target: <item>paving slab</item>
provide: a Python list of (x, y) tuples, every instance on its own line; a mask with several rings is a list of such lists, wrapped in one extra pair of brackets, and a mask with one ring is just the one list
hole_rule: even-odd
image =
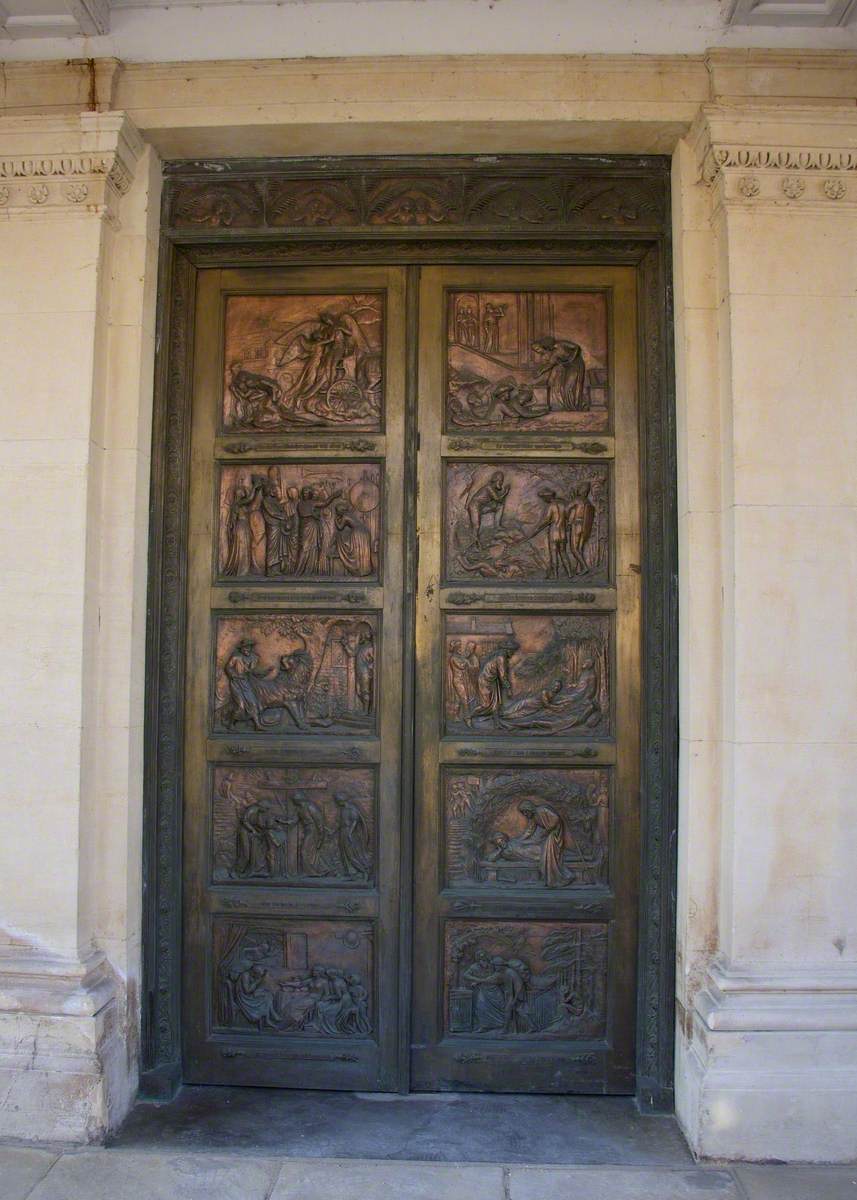
[(461, 1094), (411, 1095), (307, 1092), (260, 1088), (209, 1087), (183, 1087), (174, 1100), (166, 1104), (138, 1103), (112, 1144), (130, 1149), (253, 1153), (295, 1158), (420, 1160), (446, 1162), (694, 1167), (694, 1162), (674, 1117), (640, 1114), (631, 1098)]
[(23, 1200), (30, 1195), (32, 1189), (47, 1173), (57, 1158), (57, 1153), (37, 1149), (0, 1146), (0, 1200)]
[(715, 1169), (669, 1170), (638, 1168), (573, 1168), (559, 1169), (537, 1168), (511, 1168), (507, 1187), (509, 1200), (743, 1200), (730, 1172)]
[(857, 1200), (857, 1165), (851, 1167), (799, 1166), (743, 1166), (734, 1168), (750, 1200)]
[(30, 1193), (26, 1200), (267, 1200), (280, 1165), (268, 1159), (211, 1155), (192, 1155), (124, 1152), (117, 1150), (93, 1150), (64, 1153), (47, 1175)]
[(503, 1170), (500, 1166), (444, 1164), (419, 1162), (373, 1162), (308, 1160), (303, 1162), (285, 1162), (270, 1200), (403, 1200), (503, 1200)]

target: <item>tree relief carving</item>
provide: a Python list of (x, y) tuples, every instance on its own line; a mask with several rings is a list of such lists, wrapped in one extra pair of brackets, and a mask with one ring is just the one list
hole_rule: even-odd
[(451, 462), (446, 465), (445, 578), (451, 581), (486, 579), (515, 581), (558, 580), (605, 585), (609, 577), (609, 525), (608, 474), (606, 466), (551, 462), (527, 463), (516, 466), (493, 463)]
[(610, 730), (609, 661), (609, 618), (605, 615), (532, 616), (474, 613), (445, 616), (445, 728), (448, 736), (513, 736), (554, 735), (595, 737), (606, 735)]
[(380, 431), (382, 417), (384, 296), (372, 293), (359, 295), (297, 295), (229, 297), (226, 308), (223, 425), (226, 430), (240, 429), (269, 432), (328, 429)]
[(560, 889), (606, 883), (608, 842), (609, 790), (607, 770), (515, 769), (447, 771), (444, 782), (445, 844), (447, 886)]
[(447, 1035), (530, 1040), (588, 1038), (603, 1036), (606, 1025), (606, 999), (607, 925), (594, 923), (508, 921), (502, 924), (465, 920), (448, 922), (444, 942), (445, 1021)]
[(447, 295), (447, 383), (446, 417), (448, 430), (603, 432), (609, 427), (609, 375), (606, 295), (599, 292), (453, 291)]
[(222, 578), (372, 580), (379, 578), (382, 510), (381, 467), (370, 463), (278, 464), (251, 464), (223, 467), (220, 476), (220, 515), (217, 571)]
[(215, 1028), (237, 1032), (331, 1039), (366, 1038), (372, 1034), (373, 935), (370, 925), (353, 922), (282, 920), (247, 920), (220, 918), (214, 922), (214, 998)]
[(374, 732), (376, 725), (376, 657), (378, 642), (378, 617), (374, 614), (320, 616), (301, 613), (218, 618), (216, 630), (216, 677), (213, 720), (214, 731), (285, 735), (360, 735)]
[(375, 799), (374, 775), (370, 769), (347, 767), (247, 767), (217, 766), (214, 771), (212, 805), (213, 882), (218, 883), (329, 885), (367, 886), (374, 873)]

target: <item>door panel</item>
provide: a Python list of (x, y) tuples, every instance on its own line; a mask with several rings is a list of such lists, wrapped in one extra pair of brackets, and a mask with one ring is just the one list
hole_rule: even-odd
[[(632, 1092), (639, 827), (640, 609), (635, 274), (631, 268), (424, 268), (417, 289), (405, 289), (405, 270), (376, 267), (202, 271), (195, 320), (184, 780), (184, 979), (185, 1077), (191, 1082), (386, 1090), (435, 1090)], [(413, 743), (415, 767), (414, 861), (403, 859), (402, 764)], [(414, 638), (416, 728), (402, 731), (403, 663)], [(414, 962), (399, 958), (400, 909), (414, 877)], [(406, 374), (416, 378), (417, 459), (406, 460)], [(417, 579), (406, 578), (404, 522), (416, 491)], [(402, 625), (416, 581), (415, 631)]]
[(404, 278), (400, 270), (368, 269), (204, 272), (198, 296), (195, 344), (185, 736), (185, 1075), (194, 1082), (385, 1090), (398, 1086), (398, 939), (402, 641), (401, 612), (404, 452)]
[(419, 572), (416, 619), (417, 742), (413, 1086), (418, 1090), (633, 1091), (639, 768), (639, 523), (634, 272), (624, 268), (427, 268), (422, 275), (420, 305), (418, 504)]

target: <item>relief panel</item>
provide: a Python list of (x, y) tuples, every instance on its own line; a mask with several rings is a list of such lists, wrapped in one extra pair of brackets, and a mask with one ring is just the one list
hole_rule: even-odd
[(321, 1038), (357, 1038), (370, 1036), (373, 1030), (373, 937), (371, 925), (356, 922), (215, 918), (213, 932), (213, 1007), (215, 1027), (241, 1033), (255, 1030), (260, 1033)]
[(457, 736), (515, 736), (554, 735), (599, 737), (610, 732), (610, 674), (609, 617), (601, 614), (525, 616), (480, 613), (446, 615), (444, 640), (445, 669), (445, 732)]
[(381, 467), (368, 463), (317, 463), (313, 464), (252, 464), (223, 467), (220, 474), (218, 568), (221, 577), (294, 579), (353, 579), (376, 580), (379, 576), (379, 552), (382, 539), (382, 492)]
[(450, 581), (483, 579), (516, 581), (565, 580), (601, 585), (609, 582), (609, 524), (608, 469), (605, 465), (535, 462), (515, 466), (455, 461), (446, 463), (444, 575)]
[(352, 886), (368, 885), (374, 877), (375, 841), (375, 775), (370, 769), (351, 767), (320, 767), (304, 768), (216, 766), (212, 779), (212, 877), (214, 883), (273, 883), (329, 886), (337, 884)]
[(223, 428), (259, 431), (296, 431), (304, 429), (381, 430), (383, 401), (383, 295), (373, 294), (237, 296), (226, 301)]
[(609, 822), (609, 783), (606, 769), (515, 769), (499, 770), (449, 770), (444, 777), (445, 861), (447, 886), (484, 886), (523, 889), (563, 888), (601, 884), (607, 881)]
[(447, 426), (449, 430), (603, 432), (609, 427), (608, 312), (606, 294), (597, 292), (476, 291), (450, 291), (447, 295)]
[(216, 659), (213, 728), (219, 732), (251, 732), (281, 735), (362, 735), (374, 733), (376, 726), (377, 698), (376, 658), (378, 651), (378, 618), (376, 614), (318, 616), (301, 612), (218, 618), (216, 622)]
[(593, 1038), (603, 1036), (606, 1028), (607, 925), (602, 923), (454, 921), (446, 924), (444, 943), (445, 1026), (447, 1034), (510, 1039)]

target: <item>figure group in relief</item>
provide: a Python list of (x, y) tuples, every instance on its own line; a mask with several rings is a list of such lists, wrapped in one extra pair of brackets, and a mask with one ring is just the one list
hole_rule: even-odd
[[(450, 508), (448, 518), (449, 578), (546, 579), (567, 579), (605, 574), (607, 553), (606, 517), (602, 519), (592, 550), (586, 554), (596, 528), (597, 510), (593, 498), (593, 476), (597, 482), (599, 503), (606, 492), (606, 478), (598, 467), (586, 474), (586, 468), (550, 464), (493, 471), (486, 480), (483, 471), (456, 462), (448, 467)], [(552, 477), (556, 482), (548, 487), (543, 477)], [(513, 496), (513, 482), (518, 494)]]
[(539, 618), (515, 618), (511, 624), (512, 633), (486, 636), (480, 617), (473, 618), (472, 636), (453, 632), (463, 625), (466, 629), (468, 617), (448, 618), (446, 711), (448, 731), (457, 733), (490, 734), (551, 734), (601, 730), (606, 717), (606, 638), (601, 628), (582, 625), (575, 631), (563, 631), (572, 618), (550, 618), (549, 642), (541, 651), (522, 647), (514, 637), (514, 625), (524, 630), (529, 623), (539, 625)]
[(380, 297), (371, 295), (318, 297), (306, 296), (234, 297), (227, 306), (226, 337), (227, 356), (225, 426), (269, 431), (278, 428), (379, 428), (381, 405), (382, 375), (381, 329), (382, 306)]
[(304, 788), (283, 789), (281, 785), (258, 783), (245, 801), (235, 787), (226, 783), (226, 799), (233, 805), (235, 828), (229, 874), (236, 879), (336, 879), (367, 882), (373, 869), (369, 827), (363, 809), (348, 791), (335, 790), (325, 803), (321, 794)]
[(483, 933), (463, 925), (449, 930), (447, 954), (451, 976), (448, 994), (447, 1026), (449, 1034), (525, 1038), (593, 1036), (603, 1024), (605, 940), (604, 926), (580, 927), (575, 925), (518, 929), (511, 925), (490, 928)]
[(300, 965), (292, 965), (278, 948), (274, 934), (239, 930), (233, 933), (234, 946), (228, 943), (218, 965), (218, 1015), (220, 1025), (239, 1029), (244, 1023), (259, 1032), (338, 1038), (365, 1037), (372, 1032), (369, 993), (362, 973), (340, 966), (315, 964), (308, 956), (305, 937), (291, 935), (290, 942), (298, 944)]
[(248, 484), (237, 467), (225, 472), (222, 487), (223, 533), (221, 551), (221, 574), (234, 577), (345, 578), (377, 577), (378, 567), (380, 489), (377, 468), (367, 466), (360, 477), (346, 476), (342, 469), (330, 469), (324, 482), (308, 481), (306, 468), (281, 466), (251, 473)]
[[(227, 648), (222, 668), (222, 700), (217, 709), (218, 725), (227, 730), (248, 730), (258, 732), (335, 732), (346, 729), (355, 732), (371, 727), (375, 710), (375, 632), (369, 621), (357, 619), (291, 618), (271, 618), (268, 623), (283, 626), (264, 640), (269, 654), (279, 641), (284, 650), (276, 655), (274, 665), (263, 667), (256, 637), (243, 636)], [(310, 648), (310, 641), (317, 649), (315, 655)]]
[(558, 888), (599, 883), (606, 855), (607, 786), (601, 772), (535, 769), (527, 771), (492, 770), (454, 773), (447, 779), (446, 852), (450, 885), (468, 884)]
[(606, 317), (598, 298), (591, 295), (576, 298), (563, 293), (453, 293), (450, 299), (449, 346), (447, 381), (447, 415), (450, 425), (459, 428), (526, 428), (567, 424), (575, 428), (602, 427), (604, 414), (592, 410), (606, 406), (604, 367), (591, 367), (574, 328), (588, 329), (598, 345), (606, 341)]

